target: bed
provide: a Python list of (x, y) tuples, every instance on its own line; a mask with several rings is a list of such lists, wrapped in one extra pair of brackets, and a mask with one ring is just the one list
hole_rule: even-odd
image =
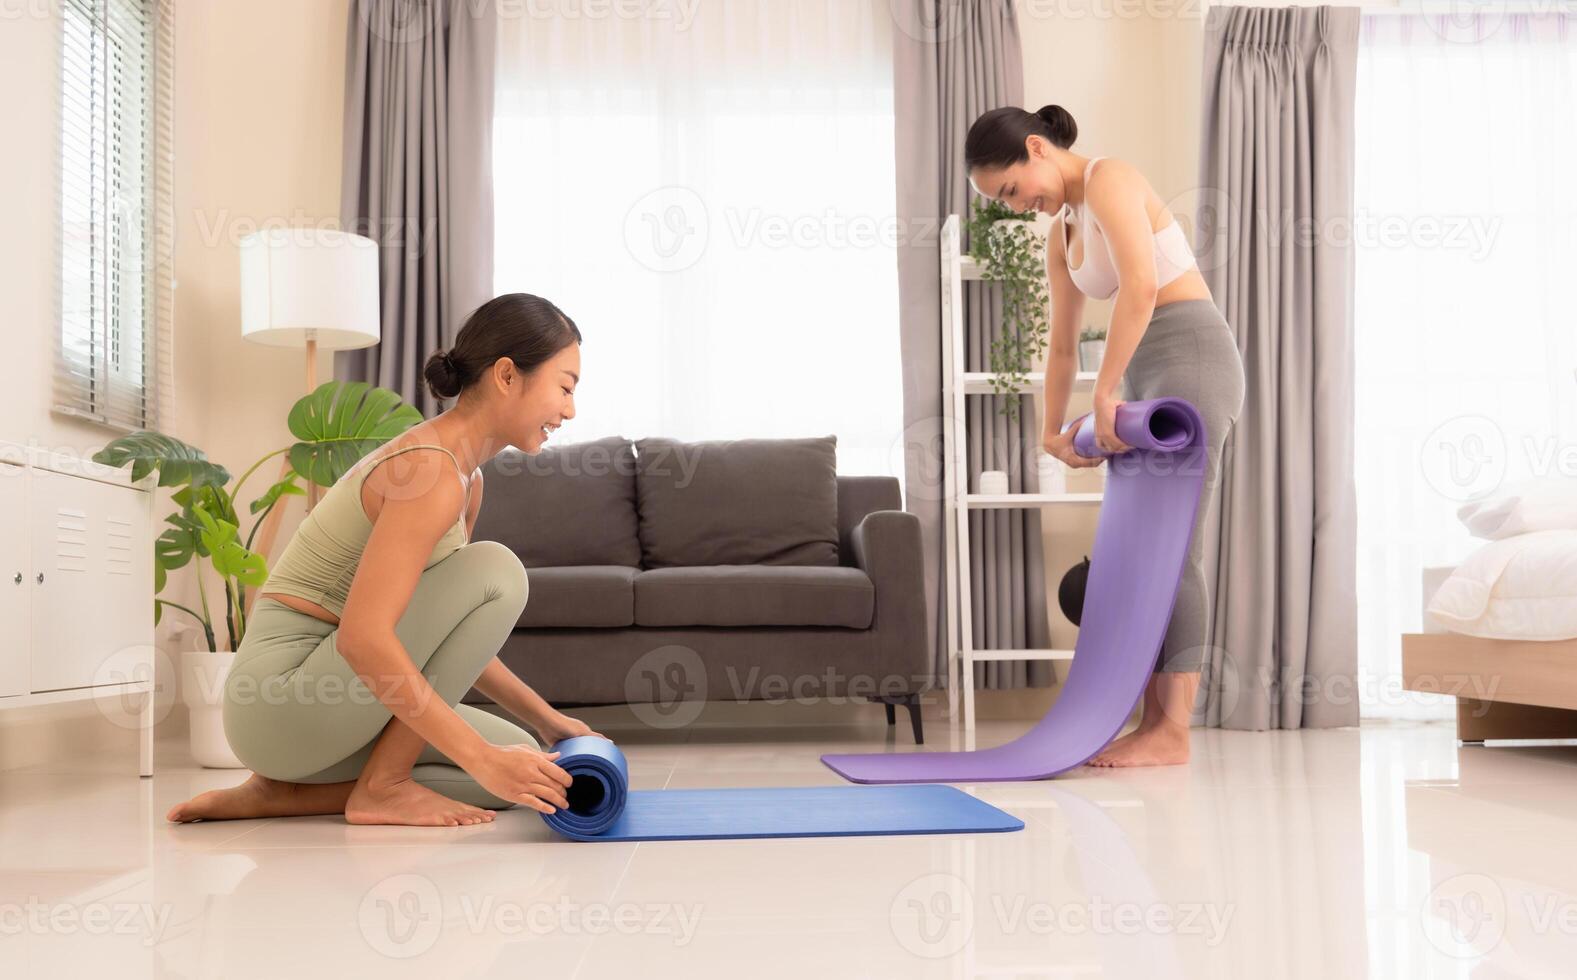
[(1492, 739), (1538, 739), (1577, 738), (1577, 640), (1547, 641), (1488, 639), (1446, 632), (1402, 635), (1402, 682), (1405, 690), (1453, 695), (1457, 699), (1456, 735), (1462, 742), (1477, 743)]

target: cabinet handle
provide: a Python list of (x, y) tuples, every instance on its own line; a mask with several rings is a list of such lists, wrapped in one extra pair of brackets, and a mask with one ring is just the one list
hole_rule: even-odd
[(16, 572), (14, 580), (15, 584), (21, 584), (23, 577), (21, 572)]
[(40, 571), (37, 575), (36, 581), (41, 585), (44, 581), (44, 573)]

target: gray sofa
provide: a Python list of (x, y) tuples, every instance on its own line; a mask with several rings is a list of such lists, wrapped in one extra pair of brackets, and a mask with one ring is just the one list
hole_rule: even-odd
[[(923, 741), (918, 695), (934, 685), (922, 576), (919, 520), (903, 511), (896, 478), (837, 476), (834, 438), (683, 443), (665, 439), (608, 439), (559, 447), (531, 456), (509, 449), (484, 466), (485, 491), (473, 538), (499, 541), (514, 550), (528, 570), (529, 597), (518, 626), (501, 650), (501, 660), (556, 706), (630, 703), (648, 724), (681, 727), (709, 701), (846, 699), (885, 703), (889, 725), (895, 722), (895, 705), (907, 706), (916, 743)], [(486, 704), (486, 697), (472, 690), (466, 700)]]

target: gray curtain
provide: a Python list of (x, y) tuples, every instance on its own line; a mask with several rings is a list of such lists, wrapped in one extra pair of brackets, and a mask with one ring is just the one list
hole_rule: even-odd
[(1356, 724), (1355, 506), (1353, 481), (1353, 250), (1350, 234), (1353, 204), (1354, 107), (1359, 10), (1350, 7), (1276, 8), (1215, 7), (1208, 14), (1205, 36), (1200, 210), (1201, 266), (1217, 303), (1237, 336), (1246, 371), (1246, 402), (1224, 457), (1220, 501), (1209, 526), (1220, 536), (1214, 571), (1215, 609), (1203, 711), (1206, 724), (1243, 729), (1324, 727)]
[(451, 345), (467, 313), (492, 296), (493, 254), (492, 128), (497, 14), (493, 0), (353, 0), (349, 16), (341, 216), (343, 228), (379, 241), (382, 339), (378, 346), (336, 353), (335, 378), (365, 381), (395, 390), (429, 417), (443, 409), (422, 384), (422, 366), (434, 348)]
[[(925, 540), (925, 582), (931, 606), (939, 677), (946, 678), (943, 476), (941, 345), (937, 228), (949, 213), (967, 219), (972, 195), (962, 157), (965, 134), (977, 115), (991, 108), (1023, 102), (1022, 50), (1013, 2), (1006, 0), (961, 4), (947, 0), (892, 0), (897, 30), (894, 39), (897, 203), (901, 224), (911, 230), (899, 250), (900, 319), (904, 385), (907, 508), (919, 516)], [(1050, 645), (1039, 511), (1029, 509), (975, 512), (970, 515), (973, 641), (976, 648), (1043, 648)], [(968, 398), (967, 423), (971, 490), (981, 469), (999, 469), (1009, 473), (1010, 491), (1034, 492), (1039, 487), (1034, 455), (1040, 439), (1030, 396), (1020, 396), (1019, 419), (1009, 423), (995, 395)], [(966, 371), (989, 371), (989, 348), (1001, 325), (1000, 287), (972, 283), (965, 286)], [(976, 665), (976, 684), (988, 688), (1049, 685), (1054, 676), (1048, 662), (1008, 661)]]

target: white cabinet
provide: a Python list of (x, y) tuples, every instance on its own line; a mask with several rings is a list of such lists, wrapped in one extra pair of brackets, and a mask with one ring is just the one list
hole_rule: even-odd
[(137, 488), (128, 483), (126, 472), (10, 444), (0, 444), (0, 577), (0, 709), (116, 696), (137, 699), (143, 775), (151, 775), (155, 684), (152, 609), (152, 478)]
[(146, 538), (148, 501), (145, 491), (37, 468), (31, 473), (30, 526), (32, 543), (31, 690), (36, 693), (127, 682), (126, 669), (152, 643), (152, 544)]
[(29, 600), (31, 589), (26, 574), (29, 568), (26, 483), (28, 467), (0, 461), (0, 699), (29, 693)]

